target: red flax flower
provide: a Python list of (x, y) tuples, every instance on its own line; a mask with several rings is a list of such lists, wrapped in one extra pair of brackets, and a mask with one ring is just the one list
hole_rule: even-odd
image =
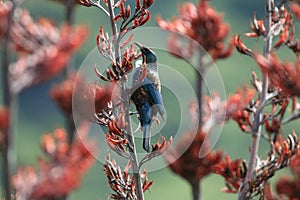
[[(165, 21), (160, 18), (157, 18), (158, 25), (163, 29), (175, 31), (181, 34), (189, 37), (197, 42), (211, 55), (213, 59), (223, 58), (227, 57), (231, 54), (232, 50), (232, 45), (227, 49), (225, 49), (224, 41), (229, 33), (229, 26), (223, 22), (222, 15), (216, 12), (215, 9), (210, 6), (209, 1), (205, 0), (201, 0), (197, 5), (191, 3), (187, 3), (179, 7), (180, 17), (176, 17), (170, 22)], [(184, 47), (175, 47), (173, 41), (169, 40), (170, 49), (175, 51)]]
[(230, 96), (227, 100), (225, 108), (226, 112), (226, 119), (232, 119), (237, 122), (242, 131), (250, 132), (251, 130), (252, 124), (250, 118), (250, 114), (246, 109), (255, 95), (255, 90), (245, 87), (240, 89), (236, 91), (236, 93)]
[(247, 47), (243, 42), (240, 36), (238, 35), (236, 35), (233, 39), (233, 43), (236, 48), (236, 50), (242, 54), (249, 55), (247, 56), (252, 56), (253, 54), (252, 50)]
[[(83, 104), (77, 108), (82, 115), (84, 117), (88, 119), (95, 119), (97, 123), (104, 125), (107, 125), (107, 120), (110, 120), (111, 115), (112, 103), (115, 94), (114, 93), (115, 84), (114, 82), (106, 85), (101, 85), (97, 83), (95, 83), (87, 85), (86, 89), (82, 94), (78, 93), (79, 91), (80, 90), (76, 91), (76, 97), (79, 97), (79, 101)], [(79, 96), (83, 94), (82, 98)], [(78, 105), (78, 102), (75, 104)], [(88, 110), (87, 108), (88, 105)]]
[(25, 88), (52, 78), (62, 70), (66, 65), (71, 55), (80, 47), (87, 35), (87, 30), (85, 27), (81, 26), (72, 27), (65, 25), (58, 29), (49, 19), (40, 19), (36, 22), (34, 22), (26, 10), (21, 10), (20, 16), (16, 19), (11, 31), (11, 37), (13, 49), (18, 53), (18, 60), (14, 63), (10, 65), (10, 77), (11, 89), (13, 93), (17, 93)]
[[(108, 134), (107, 132), (105, 136), (108, 146), (117, 153), (122, 156), (128, 157), (125, 150), (128, 146), (128, 142), (126, 138), (124, 132), (124, 128), (123, 130), (118, 126), (118, 122), (123, 120), (118, 119), (116, 120), (112, 120), (107, 122), (108, 130)], [(121, 122), (121, 124), (125, 124), (125, 120), (124, 122)], [(121, 115), (123, 115), (122, 113)]]
[[(108, 155), (106, 159), (106, 163), (103, 165), (103, 169), (105, 172), (106, 177), (107, 177), (110, 188), (115, 192), (109, 196), (112, 199), (119, 200), (121, 199), (136, 200), (137, 198), (135, 191), (135, 187), (133, 178), (131, 174), (129, 174), (129, 171), (131, 167), (131, 163), (129, 162), (126, 166), (122, 172), (120, 166), (118, 166), (115, 160), (111, 160), (110, 155)], [(141, 179), (143, 179), (142, 187), (144, 192), (148, 190), (154, 182), (153, 180), (149, 181), (147, 176), (147, 172), (145, 170), (141, 175)]]
[(72, 114), (72, 100), (74, 87), (76, 79), (76, 78), (75, 74), (73, 74), (68, 77), (68, 78), (58, 85), (54, 86), (51, 90), (50, 93), (51, 97), (57, 104), (64, 113), (68, 115), (66, 116), (71, 116)]
[(139, 56), (134, 48), (133, 43), (129, 48), (125, 46), (134, 38), (131, 36), (120, 46), (124, 49), (125, 47), (124, 52), (121, 56), (121, 63), (117, 62), (116, 64), (115, 61), (113, 51), (112, 47), (113, 47), (112, 41), (109, 39), (107, 31), (106, 34), (101, 26), (99, 32), (97, 36), (96, 41), (98, 49), (99, 52), (106, 58), (112, 61), (111, 69), (107, 68), (105, 76), (95, 68), (95, 72), (99, 78), (105, 81), (119, 81), (122, 76), (127, 74), (132, 71), (133, 67), (133, 61)]
[(90, 0), (76, 0), (77, 3), (84, 6), (88, 7), (92, 6), (92, 4)]
[[(299, 151), (299, 141), (300, 141), (295, 133), (292, 134), (294, 135), (290, 135), (286, 138), (282, 138), (279, 134), (275, 143), (271, 142), (271, 150), (266, 159), (262, 160), (258, 159), (257, 161), (257, 165), (255, 169), (255, 177), (249, 181), (250, 188), (249, 191), (250, 192), (249, 197), (251, 199), (260, 194), (260, 199), (265, 199), (262, 197), (266, 197), (271, 200), (272, 194), (265, 187), (268, 183), (270, 178), (274, 176), (278, 170), (283, 169), (291, 163), (291, 165), (299, 167), (299, 161), (294, 160), (298, 158), (296, 156)], [(226, 182), (226, 187), (225, 192), (236, 193), (239, 189), (243, 179), (244, 179), (247, 172), (247, 166), (244, 160), (238, 160), (230, 161), (230, 157), (226, 156), (224, 161), (221, 162), (214, 167), (216, 173), (224, 177)], [(277, 190), (280, 191), (280, 194), (286, 194), (291, 199), (295, 199), (291, 197), (299, 197), (299, 175), (297, 180), (296, 178), (295, 183), (284, 177), (277, 185)], [(296, 194), (295, 196), (291, 196), (288, 194)], [(292, 168), (292, 170), (296, 168)]]
[(2, 152), (4, 145), (7, 145), (7, 130), (9, 126), (9, 113), (8, 109), (4, 107), (0, 107), (0, 152)]
[[(222, 155), (222, 151), (215, 151), (217, 152), (212, 151), (208, 153), (205, 157), (201, 158), (199, 155), (200, 149), (209, 148), (209, 146), (206, 142), (205, 144), (204, 141), (206, 134), (199, 129), (196, 135), (194, 135), (191, 133), (185, 133), (184, 135), (175, 146), (174, 149), (171, 149), (166, 152), (165, 157), (166, 160), (169, 164), (169, 166), (173, 172), (179, 175), (188, 181), (193, 187), (198, 184), (201, 179), (214, 171), (214, 166), (221, 161)], [(190, 143), (191, 139), (193, 141), (186, 150), (186, 145)], [(180, 154), (184, 151), (184, 152), (181, 156)]]
[(275, 54), (271, 54), (270, 59), (265, 58), (261, 55), (256, 55), (255, 58), (257, 63), (264, 73), (268, 75), (270, 78), (271, 83), (276, 87), (280, 88), (285, 94), (300, 97), (300, 84), (299, 80), (300, 70), (300, 63), (298, 60), (294, 65), (294, 66), (290, 63), (289, 62), (281, 63), (281, 62)]
[[(93, 5), (91, 1), (91, 0), (72, 0), (75, 2), (76, 1), (76, 3), (83, 6), (90, 7)], [(66, 4), (66, 0), (55, 0), (53, 1), (59, 2), (65, 4)]]
[(298, 20), (300, 20), (300, 6), (296, 4), (291, 4), (289, 5), (294, 15), (297, 19)]
[[(250, 181), (251, 191), (254, 193), (261, 194), (263, 197), (265, 191), (263, 191), (264, 185), (268, 182), (270, 178), (274, 176), (277, 171), (286, 167), (291, 164), (296, 157), (299, 150), (299, 141), (300, 141), (295, 133), (291, 134), (293, 135), (288, 135), (288, 138), (284, 138), (280, 135), (277, 136), (275, 143), (271, 143), (272, 147), (271, 151), (266, 159), (262, 160), (258, 160), (258, 164), (256, 168), (256, 175), (255, 180)], [(279, 182), (276, 187), (279, 194), (286, 194), (286, 196), (291, 197), (288, 199), (295, 199), (292, 197), (299, 197), (299, 177), (295, 179), (295, 183), (286, 178), (282, 178)], [(294, 196), (292, 195), (297, 194)]]
[(0, 1), (0, 38), (6, 33), (8, 25), (8, 17), (12, 8), (12, 3), (10, 1), (6, 1), (4, 2), (1, 0)]
[(245, 161), (239, 159), (232, 161), (231, 161), (229, 156), (227, 154), (224, 159), (224, 160), (217, 164), (214, 168), (214, 173), (215, 173), (224, 177), (226, 184), (226, 188), (223, 189), (224, 192), (231, 193), (236, 193), (239, 189), (246, 174), (246, 169), (247, 169)]
[[(61, 129), (56, 129), (53, 135), (48, 134), (43, 137), (41, 146), (47, 159), (39, 158), (39, 170), (38, 172), (31, 167), (24, 168), (18, 170), (17, 174), (13, 176), (12, 181), (13, 186), (21, 199), (42, 200), (57, 200), (68, 194), (79, 186), (83, 174), (90, 168), (94, 161), (94, 159), (87, 148), (94, 148), (95, 145), (90, 141), (85, 141), (85, 147), (79, 139), (70, 146), (68, 144), (65, 131)], [(79, 131), (82, 136), (88, 132), (88, 126), (84, 124), (80, 127)], [(81, 137), (80, 139), (86, 140)]]
[(8, 128), (9, 124), (9, 113), (8, 109), (4, 107), (0, 107), (0, 131), (2, 130), (6, 130)]
[(206, 96), (206, 104), (204, 104), (204, 113), (205, 111), (204, 121), (207, 122), (212, 121), (211, 124), (219, 124), (226, 120), (226, 121), (232, 119), (237, 122), (240, 128), (244, 131), (249, 132), (252, 125), (250, 118), (250, 114), (247, 108), (249, 105), (255, 94), (255, 90), (249, 88), (245, 86), (245, 87), (238, 89), (235, 94), (230, 95), (226, 102), (222, 102), (219, 96), (215, 95), (211, 98)]
[(161, 155), (166, 152), (172, 143), (173, 142), (173, 138), (171, 136), (168, 141), (167, 141), (165, 137), (161, 136), (158, 140), (156, 144), (152, 144), (152, 151), (145, 156), (140, 162), (140, 166), (144, 165), (147, 162), (156, 157)]
[(254, 15), (253, 22), (250, 22), (250, 27), (253, 32), (244, 34), (248, 37), (258, 37), (262, 35), (265, 36), (266, 32), (265, 26), (264, 25), (264, 21), (262, 20), (257, 20), (256, 15), (255, 13)]
[[(111, 82), (103, 85), (98, 82), (89, 83), (85, 83), (85, 81), (79, 74), (76, 78), (72, 75), (60, 85), (55, 89), (53, 90), (52, 94), (57, 97), (57, 100), (59, 100), (58, 104), (62, 106), (64, 99), (68, 104), (73, 95), (73, 104), (75, 104), (77, 110), (81, 116), (85, 119), (93, 119), (97, 116), (106, 111), (110, 110), (112, 106), (112, 102), (115, 97), (117, 90), (115, 92), (116, 82)], [(64, 91), (68, 93), (68, 96), (64, 97)], [(71, 92), (71, 85), (73, 85), (73, 89)], [(67, 106), (70, 108), (70, 105)]]
[(294, 200), (299, 200), (300, 194), (300, 181), (299, 177), (296, 177), (293, 179), (287, 176), (282, 176), (276, 184), (276, 190), (279, 195), (283, 197), (289, 197), (285, 199)]
[(86, 84), (83, 79), (80, 75), (71, 74), (67, 79), (58, 85), (52, 88), (50, 94), (51, 96), (63, 112), (68, 116), (72, 116), (73, 112), (72, 108), (73, 104), (78, 112), (83, 119), (94, 120), (99, 120), (94, 117), (96, 116), (104, 111), (109, 109), (113, 97), (113, 93), (115, 85), (114, 83), (110, 83), (106, 85), (102, 85), (95, 83)]
[(299, 199), (300, 195), (300, 152), (298, 151), (295, 156), (291, 159), (290, 167), (294, 178), (291, 178), (287, 176), (284, 176), (280, 178), (276, 185), (276, 190), (279, 195), (285, 196), (289, 198), (290, 199), (295, 199), (295, 200)]

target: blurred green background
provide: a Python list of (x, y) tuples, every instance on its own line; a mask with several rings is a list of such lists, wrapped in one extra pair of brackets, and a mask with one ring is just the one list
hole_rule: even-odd
[[(64, 119), (57, 107), (49, 98), (49, 89), (60, 81), (58, 78), (45, 84), (28, 89), (21, 94), (15, 103), (19, 111), (18, 118), (14, 120), (16, 133), (14, 137), (18, 166), (32, 165), (36, 165), (36, 159), (41, 153), (39, 148), (39, 144), (41, 135), (47, 132), (51, 132), (56, 128), (64, 126)], [(244, 33), (250, 31), (249, 26), (249, 22), (253, 15), (253, 12), (256, 11), (258, 18), (264, 16), (264, 2), (260, 0), (247, 1), (233, 0), (222, 1), (212, 0), (211, 3), (216, 9), (224, 15), (224, 19), (231, 27), (231, 35)], [(169, 199), (178, 200), (191, 198), (189, 184), (166, 168), (149, 174), (149, 178), (155, 180), (155, 184), (151, 187), (151, 191), (146, 191), (146, 199), (150, 200), (159, 199)], [(221, 60), (216, 63), (220, 71), (225, 84), (227, 94), (233, 93), (237, 88), (250, 83), (251, 77), (251, 70), (258, 71), (254, 62), (249, 58), (234, 52), (233, 56), (225, 60)], [(106, 30), (109, 30), (109, 24), (108, 20), (103, 13), (95, 8), (86, 8), (78, 6), (76, 9), (75, 22), (79, 24), (84, 24), (90, 28), (90, 36), (81, 49), (74, 58), (74, 68), (78, 68), (86, 56), (95, 46), (95, 39), (100, 25), (103, 25)], [(92, 169), (88, 172), (84, 178), (81, 186), (70, 196), (69, 200), (94, 199), (107, 199), (107, 196), (111, 191), (107, 185), (106, 179), (103, 172), (101, 163), (95, 163)], [(226, 124), (215, 148), (224, 150), (232, 159), (239, 158), (243, 158), (248, 159), (249, 152), (249, 147), (251, 140), (250, 136), (241, 132), (235, 123), (230, 122)], [(30, 10), (31, 14), (34, 18), (44, 17), (53, 18), (59, 25), (65, 18), (64, 7), (60, 4), (51, 1), (31, 0), (27, 0), (23, 6)], [(224, 182), (221, 177), (214, 175), (210, 175), (204, 179), (202, 183), (203, 199), (236, 199), (236, 195), (223, 193), (220, 188), (224, 187)], [(152, 16), (151, 21), (145, 26), (156, 27), (155, 17), (159, 15), (166, 19), (170, 19), (177, 14), (177, 8), (179, 4), (187, 1), (171, 0), (156, 0), (154, 5), (150, 8)], [(249, 46), (259, 52), (262, 48), (262, 39), (244, 39)], [(194, 77), (191, 70), (183, 68), (182, 71), (193, 82)], [(268, 146), (267, 142), (261, 141), (261, 155), (265, 155)], [(288, 51), (282, 51), (281, 57), (294, 59), (292, 54)], [(297, 132), (297, 122), (296, 122), (285, 128), (286, 133), (290, 133), (293, 126)], [(165, 100), (165, 104), (171, 106), (171, 102)], [(160, 59), (164, 59), (162, 55), (158, 55)], [(286, 170), (280, 173), (286, 173), (289, 171)], [(164, 98), (168, 99), (167, 94)]]

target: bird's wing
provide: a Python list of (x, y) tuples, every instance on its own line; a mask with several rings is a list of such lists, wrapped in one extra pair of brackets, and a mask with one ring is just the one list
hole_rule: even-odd
[(155, 86), (154, 83), (147, 78), (145, 78), (144, 81), (143, 81), (141, 86), (142, 88), (148, 96), (152, 105), (156, 104), (161, 105), (163, 105), (162, 97), (160, 93)]
[(163, 104), (163, 101), (161, 93), (160, 93), (152, 82), (147, 78), (145, 78), (143, 82), (141, 87), (145, 92), (145, 93), (149, 99), (151, 103), (151, 106), (156, 105), (155, 109), (159, 112), (163, 119), (165, 120), (165, 112)]

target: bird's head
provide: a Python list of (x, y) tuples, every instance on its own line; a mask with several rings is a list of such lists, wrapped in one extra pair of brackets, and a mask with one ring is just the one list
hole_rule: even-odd
[[(147, 64), (152, 63), (156, 63), (157, 61), (157, 57), (155, 53), (155, 52), (148, 48), (136, 42), (135, 41), (135, 45), (138, 46), (142, 54), (143, 58), (143, 62), (146, 62)], [(145, 59), (147, 60), (144, 60)]]

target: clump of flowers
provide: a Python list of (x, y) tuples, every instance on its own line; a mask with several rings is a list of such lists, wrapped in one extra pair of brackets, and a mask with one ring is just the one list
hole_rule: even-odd
[(230, 193), (236, 193), (239, 189), (242, 183), (243, 178), (245, 177), (247, 168), (246, 164), (244, 160), (238, 159), (231, 161), (229, 156), (227, 155), (226, 155), (223, 160), (214, 166), (214, 173), (224, 177), (226, 183), (226, 187), (222, 190), (225, 192)]
[[(128, 174), (131, 167), (131, 163), (130, 162), (128, 163), (123, 171), (121, 171), (120, 167), (117, 165), (115, 160), (111, 160), (109, 155), (106, 159), (106, 163), (103, 165), (103, 169), (105, 172), (109, 185), (111, 188), (115, 193), (110, 195), (110, 198), (115, 200), (122, 199), (136, 199), (135, 186), (134, 180), (132, 175)], [(143, 181), (142, 186), (143, 192), (147, 191), (154, 182), (153, 180), (149, 181), (147, 176), (147, 172), (145, 171), (141, 174), (141, 178)]]
[[(72, 103), (76, 104), (76, 109), (80, 115), (82, 119), (96, 121), (98, 120), (97, 114), (101, 115), (104, 110), (109, 111), (111, 107), (115, 85), (115, 83), (105, 85), (101, 85), (98, 83), (91, 83), (87, 84), (79, 74), (71, 74), (66, 80), (52, 88), (50, 94), (51, 96), (61, 109), (67, 116), (72, 117), (73, 113)], [(75, 97), (75, 99), (72, 98)]]
[(294, 65), (288, 62), (284, 63), (281, 62), (278, 57), (274, 54), (273, 53), (269, 59), (267, 59), (260, 55), (255, 56), (256, 60), (256, 61), (265, 74), (268, 74), (273, 85), (284, 92), (286, 94), (293, 96), (300, 96), (300, 85), (297, 77), (298, 77), (300, 70), (300, 62), (297, 60)]
[[(44, 153), (45, 158), (39, 158), (39, 170), (37, 171), (32, 167), (20, 168), (12, 179), (13, 186), (17, 193), (19, 199), (46, 200), (58, 200), (68, 194), (79, 186), (83, 174), (90, 168), (94, 161), (94, 159), (87, 148), (91, 149), (95, 149), (95, 144), (90, 141), (85, 141), (85, 145), (78, 139), (70, 147), (68, 143), (66, 132), (62, 129), (56, 129), (53, 134), (48, 134), (44, 136), (41, 143), (41, 147)], [(80, 139), (87, 140), (83, 136), (87, 133), (88, 129), (87, 124), (83, 124), (79, 131), (82, 137)]]
[(300, 174), (300, 166), (299, 151), (298, 151), (294, 158), (291, 161), (290, 168), (294, 177), (295, 178), (291, 178), (287, 176), (281, 177), (277, 183), (276, 184), (276, 189), (277, 193), (281, 196), (285, 196), (291, 199), (296, 199), (300, 196), (299, 192), (300, 186), (299, 182)]
[[(27, 10), (18, 8), (18, 15), (14, 16), (11, 26), (9, 38), (13, 49), (17, 54), (17, 60), (9, 65), (10, 71), (10, 88), (12, 93), (16, 94), (26, 88), (38, 83), (51, 79), (65, 68), (71, 55), (80, 47), (87, 36), (87, 29), (83, 26), (76, 26), (72, 27), (67, 25), (62, 25), (61, 28), (57, 28), (51, 20), (43, 18), (40, 19), (35, 22), (31, 17)], [(3, 9), (2, 14), (6, 16), (0, 19), (5, 21), (0, 25), (3, 26), (7, 23), (8, 17), (7, 11), (10, 3), (8, 1), (0, 4), (0, 10)], [(5, 27), (0, 28), (1, 32), (5, 32)]]
[[(224, 41), (228, 37), (229, 31), (229, 26), (223, 22), (223, 18), (221, 14), (217, 13), (215, 9), (211, 7), (209, 1), (205, 0), (201, 0), (196, 6), (192, 3), (187, 3), (183, 5), (179, 6), (179, 10), (180, 16), (175, 17), (172, 21), (169, 22), (165, 21), (159, 17), (157, 20), (159, 26), (164, 29), (179, 32), (180, 34), (188, 37), (199, 43), (212, 57), (214, 59), (225, 58), (229, 56), (232, 52), (232, 45), (228, 48), (225, 47)], [(175, 35), (171, 37), (168, 43), (170, 50), (179, 56), (186, 58), (190, 57), (193, 51), (193, 44), (190, 44), (188, 49), (182, 47), (180, 43), (175, 40), (181, 40)]]
[(254, 89), (250, 89), (250, 88), (246, 86), (238, 89), (234, 94), (230, 95), (226, 101), (222, 102), (218, 94), (211, 98), (206, 96), (206, 102), (203, 110), (205, 114), (204, 119), (205, 122), (211, 121), (210, 124), (219, 124), (225, 121), (233, 119), (232, 120), (236, 121), (241, 130), (245, 132), (250, 132), (252, 124), (250, 118), (251, 113), (249, 110), (250, 104), (255, 94), (256, 93)]
[[(175, 145), (174, 149), (171, 149), (166, 152), (165, 157), (166, 160), (169, 164), (170, 169), (175, 173), (179, 175), (185, 179), (193, 186), (198, 185), (201, 179), (210, 174), (214, 171), (214, 166), (221, 161), (222, 155), (222, 151), (212, 151), (208, 153), (209, 154), (202, 158), (199, 155), (200, 150), (207, 152), (203, 149), (209, 148), (209, 144), (205, 141), (206, 133), (202, 132), (202, 130), (197, 130), (199, 131), (195, 134), (189, 132), (185, 133), (178, 143)], [(191, 143), (187, 148), (186, 145), (190, 143)]]

